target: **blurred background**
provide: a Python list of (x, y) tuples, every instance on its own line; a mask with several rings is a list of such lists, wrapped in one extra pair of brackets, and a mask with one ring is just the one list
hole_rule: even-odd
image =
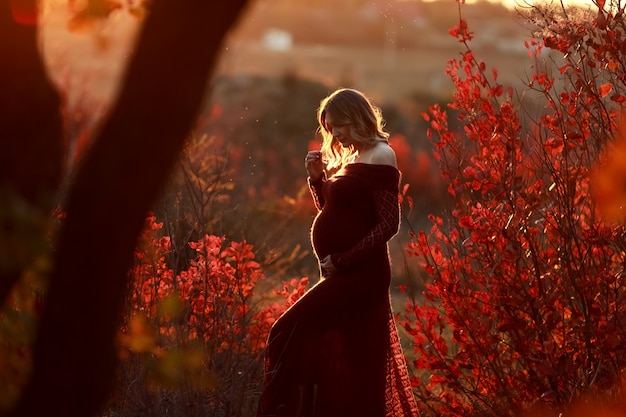
[[(195, 156), (209, 152), (220, 159), (220, 179), (229, 184), (215, 192), (203, 231), (250, 241), (257, 249), (267, 275), (282, 279), (292, 276), (310, 276), (314, 283), (318, 268), (309, 250), (308, 231), (315, 212), (309, 198), (302, 161), (307, 150), (319, 147), (315, 113), (321, 99), (337, 87), (351, 87), (363, 90), (382, 110), (414, 208), (405, 207), (406, 222), (392, 245), (396, 281), (408, 281), (403, 251), (409, 230), (429, 227), (426, 215), (441, 210), (446, 194), (431, 153), (422, 114), (431, 104), (447, 102), (453, 90), (445, 72), (447, 59), (457, 58), (464, 47), (447, 33), (459, 20), (458, 5), (454, 0), (425, 1), (317, 0), (298, 2), (287, 0), (259, 0), (251, 2), (249, 9), (224, 44), (221, 59), (210, 82), (205, 106), (193, 136), (204, 139), (203, 151), (194, 150)], [(113, 101), (142, 19), (126, 10), (112, 10), (107, 19), (91, 19), (76, 13), (81, 7), (80, 1), (49, 0), (45, 5), (41, 30), (41, 46), (51, 77), (65, 94), (71, 166), (85, 147)], [(477, 32), (471, 46), (478, 58), (497, 68), (502, 84), (521, 86), (529, 59), (523, 42), (530, 34), (509, 4), (481, 1), (463, 6), (463, 16)]]

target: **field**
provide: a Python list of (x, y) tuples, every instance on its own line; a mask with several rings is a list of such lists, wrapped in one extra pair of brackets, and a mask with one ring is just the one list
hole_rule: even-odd
[[(428, 19), (418, 25), (401, 21), (401, 13), (378, 20), (358, 21), (348, 9), (334, 17), (323, 10), (316, 14), (308, 10), (297, 9), (279, 12), (259, 1), (225, 42), (223, 52), (214, 74), (215, 80), (207, 98), (222, 107), (222, 122), (227, 141), (240, 149), (245, 161), (234, 180), (236, 190), (257, 190), (255, 196), (244, 194), (242, 201), (262, 198), (279, 199), (284, 195), (294, 196), (302, 184), (301, 158), (314, 134), (316, 108), (320, 98), (336, 86), (350, 86), (361, 89), (374, 98), (376, 102), (395, 111), (386, 114), (391, 133), (404, 135), (409, 146), (427, 151), (425, 129), (420, 114), (435, 102), (446, 102), (452, 92), (451, 83), (445, 73), (446, 61), (459, 56), (464, 47), (447, 33), (458, 17), (453, 1), (441, 2), (445, 7), (424, 6), (420, 13)], [(72, 17), (68, 10), (58, 6), (47, 9), (42, 27), (42, 48), (52, 77), (66, 93), (68, 113), (73, 114), (76, 124), (98, 122), (114, 98), (125, 66), (131, 57), (133, 41), (141, 21), (125, 12), (116, 12), (104, 21), (93, 22), (68, 30), (68, 23)], [(506, 10), (490, 5), (467, 6), (465, 15), (477, 33), (472, 45), (478, 58), (498, 69), (500, 82), (520, 86), (530, 62), (522, 44), (528, 32)], [(415, 188), (417, 204), (425, 204), (415, 216), (418, 228), (427, 226), (426, 215), (441, 201), (433, 201), (434, 191)], [(292, 243), (307, 248), (311, 214), (290, 227)], [(266, 232), (253, 229), (248, 223), (240, 225), (239, 235), (258, 245), (265, 244)], [(267, 34), (276, 30), (292, 37), (289, 47), (278, 50), (267, 43)], [(311, 17), (320, 15), (329, 26), (345, 19), (344, 29), (329, 33), (316, 32)], [(306, 91), (291, 92), (283, 89), (282, 80), (291, 78), (321, 85)], [(409, 235), (403, 230), (393, 246), (394, 266), (402, 268), (402, 244)], [(311, 256), (301, 272), (306, 275), (316, 270)], [(278, 183), (269, 194), (262, 189), (269, 183)], [(223, 75), (229, 80), (226, 88), (217, 82)], [(439, 177), (438, 172), (430, 171), (434, 182)], [(403, 113), (398, 123), (395, 112)]]
[[(451, 86), (445, 73), (446, 61), (458, 57), (463, 47), (446, 32), (459, 19), (452, 0), (438, 2), (446, 7), (422, 12), (430, 20), (421, 26), (400, 24), (392, 18), (363, 25), (363, 36), (340, 33), (333, 40), (327, 35), (316, 38), (315, 34), (281, 31), (292, 37), (291, 46), (283, 50), (272, 50), (265, 41), (268, 32), (277, 31), (276, 26), (289, 26), (274, 15), (265, 16), (268, 12), (261, 6), (252, 9), (226, 42), (216, 73), (244, 77), (251, 75), (278, 77), (289, 74), (323, 83), (331, 88), (348, 85), (362, 89), (379, 101), (394, 102), (415, 94), (445, 98), (451, 94)], [(76, 98), (87, 99), (101, 106), (107, 104), (111, 99), (124, 68), (132, 52), (132, 43), (140, 23), (138, 19), (121, 12), (114, 13), (108, 20), (85, 25), (73, 31), (67, 30), (67, 23), (71, 16), (67, 10), (58, 5), (46, 11), (42, 34), (42, 46), (52, 78), (56, 80)], [(471, 46), (479, 58), (498, 70), (501, 83), (519, 86), (529, 65), (529, 61), (522, 42), (529, 36), (528, 30), (520, 25), (511, 13), (492, 5), (467, 5), (466, 17), (475, 30), (481, 28)], [(306, 31), (307, 22), (299, 22), (290, 24)], [(352, 27), (357, 33), (360, 27), (347, 25), (346, 33)]]

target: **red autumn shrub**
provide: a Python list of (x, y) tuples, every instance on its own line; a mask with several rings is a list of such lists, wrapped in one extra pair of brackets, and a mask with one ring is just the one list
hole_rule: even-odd
[(626, 367), (626, 287), (624, 283), (626, 259), (625, 228), (604, 218), (591, 194), (593, 169), (604, 165), (602, 151), (614, 136), (626, 92), (626, 26), (623, 19), (624, 5), (598, 3), (595, 12), (534, 6), (525, 17), (537, 29), (527, 45), (532, 63), (527, 92), (532, 99), (519, 105), (513, 90), (498, 83), (497, 72), (478, 60), (470, 46), (473, 35), (464, 19), (449, 32), (467, 47), (460, 59), (450, 60), (446, 69), (456, 88), (449, 107), (462, 123), (462, 132), (452, 130), (448, 122), (448, 111), (435, 105), (424, 116), (430, 123), (429, 134), (454, 206), (442, 217), (433, 217), (430, 233), (416, 233), (408, 248), (432, 278), (424, 293), (424, 300), (409, 301), (402, 323), (411, 336), (415, 351), (415, 385), (423, 416), (506, 416), (535, 415), (558, 416), (580, 398), (588, 394), (599, 404), (616, 404), (624, 395), (620, 380)]
[(227, 242), (224, 237), (208, 235), (188, 244), (194, 253), (187, 268), (176, 273), (168, 264), (168, 256), (172, 249), (170, 237), (162, 234), (162, 223), (157, 223), (155, 216), (148, 216), (141, 242), (136, 253), (136, 264), (131, 274), (128, 316), (121, 337), (121, 350), (124, 360), (119, 389), (110, 405), (111, 410), (121, 415), (140, 413), (144, 415), (159, 413), (174, 406), (179, 409), (171, 415), (250, 415), (256, 407), (257, 393), (263, 378), (263, 354), (267, 336), (274, 321), (303, 294), (308, 283), (306, 278), (285, 283), (283, 289), (274, 291), (275, 299), (271, 304), (254, 296), (257, 285), (264, 277), (261, 267), (254, 259), (253, 246), (245, 242)]

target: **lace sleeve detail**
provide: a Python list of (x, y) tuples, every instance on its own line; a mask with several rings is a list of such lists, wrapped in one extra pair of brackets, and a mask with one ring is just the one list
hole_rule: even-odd
[(387, 243), (390, 239), (398, 233), (400, 222), (400, 209), (399, 205), (398, 194), (388, 190), (378, 189), (373, 193), (377, 216), (377, 224), (369, 233), (354, 246), (346, 252), (339, 254), (333, 254), (331, 258), (333, 265), (340, 270), (344, 270), (363, 259), (367, 258), (375, 248)]
[(326, 179), (325, 173), (319, 180), (312, 181), (310, 177), (307, 180), (312, 197), (315, 205), (318, 210), (320, 210), (323, 208), (325, 201), (322, 192), (322, 187)]

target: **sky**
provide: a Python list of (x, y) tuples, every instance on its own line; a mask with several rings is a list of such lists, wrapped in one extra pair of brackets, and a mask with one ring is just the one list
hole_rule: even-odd
[[(569, 4), (581, 6), (594, 6), (593, 2), (590, 0), (564, 0), (564, 4)], [(503, 4), (504, 4), (508, 7), (515, 7), (515, 4), (520, 2), (520, 0), (502, 0)], [(533, 0), (528, 0), (528, 2), (533, 3)], [(523, 0), (521, 0), (523, 5)], [(540, 1), (544, 1), (546, 0), (542, 0)]]
[[(507, 7), (512, 9), (519, 5), (523, 5), (529, 3), (545, 2), (549, 2), (550, 0), (485, 0), (496, 3), (501, 3)], [(593, 6), (592, 0), (563, 0), (565, 4), (569, 4), (583, 6)], [(466, 0), (466, 2), (470, 3), (478, 1), (486, 1), (484, 0)], [(449, 1), (447, 0), (424, 0), (427, 1)], [(553, 1), (561, 1), (559, 0), (551, 0)], [(410, 1), (412, 0), (405, 0)]]

